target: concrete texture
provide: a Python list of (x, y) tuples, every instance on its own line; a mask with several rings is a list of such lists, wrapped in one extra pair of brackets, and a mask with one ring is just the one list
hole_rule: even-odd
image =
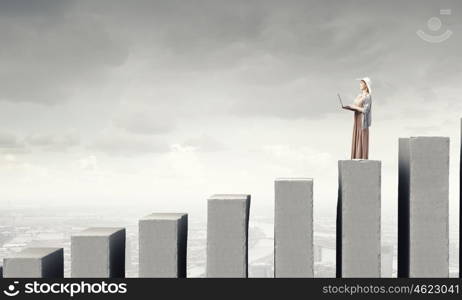
[(26, 248), (22, 251), (4, 259), (3, 262), (3, 277), (8, 278), (64, 278), (64, 263), (63, 248), (35, 247)]
[(275, 208), (274, 231), (274, 277), (314, 277), (313, 263), (313, 180), (304, 178), (280, 178), (275, 180)]
[(321, 262), (323, 259), (323, 253), (322, 246), (318, 245), (313, 245), (313, 251), (314, 263), (319, 262)]
[(380, 277), (381, 273), (381, 162), (374, 160), (358, 160), (342, 160), (338, 162), (339, 175), (337, 219), (337, 252), (336, 269), (337, 277)]
[(72, 235), (71, 238), (71, 277), (92, 278), (96, 277), (105, 278), (123, 278), (125, 275), (125, 251), (126, 235), (125, 228), (101, 227), (93, 227)]
[(211, 196), (208, 200), (207, 235), (207, 250), (206, 273), (206, 277), (248, 277), (248, 230), (250, 203), (250, 195), (244, 194), (218, 194)]
[(449, 138), (445, 137), (413, 137), (399, 139), (398, 220), (398, 277), (449, 277), (449, 224), (448, 220), (449, 206)]
[(188, 234), (188, 215), (181, 213), (153, 213), (139, 220), (139, 277), (182, 277), (186, 277), (187, 238)]
[(382, 247), (381, 258), (381, 277), (384, 278), (392, 278), (393, 276), (393, 246), (391, 245), (385, 245)]

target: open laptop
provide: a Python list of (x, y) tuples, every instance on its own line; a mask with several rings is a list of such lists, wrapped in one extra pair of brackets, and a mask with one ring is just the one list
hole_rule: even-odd
[(337, 94), (338, 96), (339, 101), (342, 108), (346, 107), (344, 106), (341, 98), (339, 94)]

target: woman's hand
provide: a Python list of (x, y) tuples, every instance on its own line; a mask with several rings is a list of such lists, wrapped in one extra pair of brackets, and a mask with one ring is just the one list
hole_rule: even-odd
[(348, 110), (355, 111), (354, 107), (349, 105), (345, 105), (347, 106), (343, 106), (342, 108)]
[(363, 112), (363, 108), (353, 104), (353, 105), (344, 106), (344, 108), (350, 110), (354, 111)]

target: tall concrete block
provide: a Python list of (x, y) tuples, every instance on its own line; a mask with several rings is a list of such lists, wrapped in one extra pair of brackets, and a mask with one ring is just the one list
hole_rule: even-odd
[(4, 259), (3, 262), (3, 277), (16, 278), (64, 278), (64, 263), (63, 248), (37, 247), (32, 247), (30, 248), (26, 248), (22, 251)]
[(393, 246), (391, 245), (385, 245), (382, 247), (381, 258), (381, 277), (384, 278), (389, 278), (393, 277)]
[(98, 277), (105, 278), (123, 278), (125, 275), (125, 251), (126, 235), (125, 228), (101, 227), (93, 227), (82, 231), (71, 236), (71, 277), (90, 278)]
[(242, 194), (218, 194), (211, 196), (208, 200), (207, 235), (207, 249), (206, 272), (206, 277), (248, 277), (248, 232), (250, 201), (250, 195)]
[(188, 215), (181, 213), (153, 213), (139, 220), (139, 277), (182, 277), (186, 277), (187, 238), (188, 234)]
[(448, 220), (449, 206), (449, 138), (445, 137), (413, 137), (399, 139), (398, 210), (398, 277), (449, 277), (449, 224)]
[(337, 277), (380, 277), (381, 273), (381, 162), (374, 160), (341, 160), (338, 164), (339, 177), (337, 217), (336, 270)]
[(314, 245), (313, 248), (313, 254), (314, 262), (321, 262), (323, 259), (323, 253), (322, 246), (318, 245)]
[(274, 277), (314, 277), (313, 262), (314, 258), (313, 253), (313, 180), (304, 178), (281, 178), (275, 180), (275, 208), (274, 231)]

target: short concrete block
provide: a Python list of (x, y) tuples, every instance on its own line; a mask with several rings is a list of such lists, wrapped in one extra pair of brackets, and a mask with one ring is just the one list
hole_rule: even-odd
[(207, 250), (206, 277), (248, 277), (248, 232), (250, 201), (250, 195), (244, 194), (218, 194), (211, 196), (208, 200), (207, 235)]
[(381, 162), (374, 160), (342, 160), (338, 162), (339, 172), (338, 206), (337, 213), (337, 277), (380, 277), (381, 273)]
[(100, 277), (101, 278), (121, 278), (125, 277), (125, 251), (126, 235), (125, 228), (103, 227), (93, 227), (72, 235), (71, 238), (71, 277), (90, 278)]
[(64, 261), (63, 248), (35, 247), (26, 248), (22, 251), (4, 259), (3, 264), (3, 277), (8, 278), (64, 278)]
[(313, 252), (313, 180), (305, 178), (280, 178), (275, 180), (275, 199), (274, 242), (274, 277), (314, 277), (313, 264), (314, 257)]
[(139, 220), (139, 277), (174, 277), (186, 277), (187, 238), (188, 234), (188, 215), (181, 213), (153, 213)]

